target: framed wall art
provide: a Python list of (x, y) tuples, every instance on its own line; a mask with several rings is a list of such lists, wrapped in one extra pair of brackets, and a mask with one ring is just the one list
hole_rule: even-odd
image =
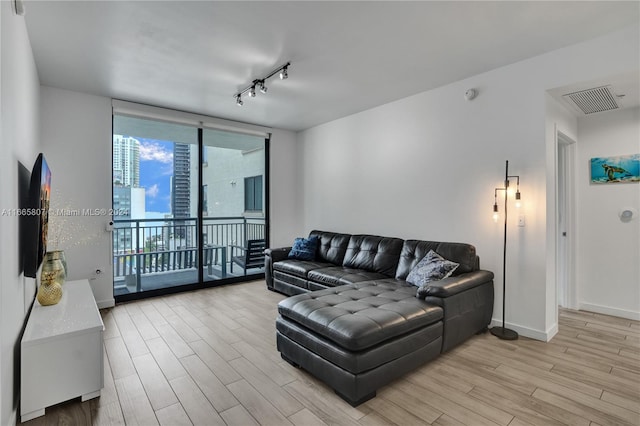
[(640, 182), (640, 153), (631, 155), (610, 157), (596, 157), (591, 159), (591, 183), (597, 184), (608, 183), (635, 182)]

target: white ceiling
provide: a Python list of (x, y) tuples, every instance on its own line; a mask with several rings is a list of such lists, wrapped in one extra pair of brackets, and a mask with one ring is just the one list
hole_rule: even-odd
[[(26, 21), (41, 84), (283, 129), (300, 130), (379, 105), (591, 38), (639, 22), (640, 2), (535, 2), (426, 2), (376, 2), (288, 1), (283, 2), (145, 1), (26, 1)], [(233, 94), (288, 60), (292, 62), (288, 81), (270, 80), (268, 94), (245, 100), (243, 108), (235, 105)]]

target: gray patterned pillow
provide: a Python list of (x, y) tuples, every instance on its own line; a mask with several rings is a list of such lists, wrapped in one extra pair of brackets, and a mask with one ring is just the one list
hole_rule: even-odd
[(455, 271), (459, 264), (445, 259), (441, 256), (432, 250), (430, 250), (424, 258), (418, 262), (414, 268), (410, 272), (406, 279), (407, 282), (418, 287), (422, 286), (429, 282), (443, 279), (448, 277)]

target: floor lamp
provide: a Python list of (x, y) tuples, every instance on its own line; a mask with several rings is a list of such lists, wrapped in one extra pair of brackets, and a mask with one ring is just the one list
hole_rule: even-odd
[(497, 197), (498, 191), (504, 191), (504, 230), (503, 253), (503, 290), (502, 313), (502, 326), (495, 326), (490, 329), (491, 334), (503, 340), (514, 340), (518, 339), (518, 333), (512, 329), (505, 328), (506, 287), (506, 258), (508, 211), (507, 207), (509, 183), (509, 178), (516, 178), (516, 186), (515, 199), (518, 206), (520, 201), (519, 182), (519, 176), (509, 176), (508, 171), (509, 162), (506, 160), (504, 187), (500, 188), (495, 188), (494, 195), (493, 217), (496, 222), (498, 218), (498, 210)]

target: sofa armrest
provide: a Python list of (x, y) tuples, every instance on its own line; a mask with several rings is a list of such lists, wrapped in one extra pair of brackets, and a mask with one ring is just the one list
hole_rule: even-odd
[(418, 288), (417, 297), (423, 299), (427, 297), (434, 297), (447, 298), (476, 287), (493, 280), (494, 276), (492, 272), (484, 270), (478, 270), (472, 272), (466, 273), (456, 276), (446, 278), (442, 280), (430, 282)]
[(274, 289), (273, 270), (273, 263), (286, 259), (292, 247), (282, 247), (280, 248), (268, 248), (264, 250), (265, 258), (265, 278), (266, 284), (268, 289), (272, 290)]
[(289, 253), (291, 249), (291, 247), (283, 247), (279, 248), (268, 248), (264, 250), (264, 253), (266, 257), (270, 257), (273, 263), (274, 262), (275, 262), (283, 260), (287, 258)]

